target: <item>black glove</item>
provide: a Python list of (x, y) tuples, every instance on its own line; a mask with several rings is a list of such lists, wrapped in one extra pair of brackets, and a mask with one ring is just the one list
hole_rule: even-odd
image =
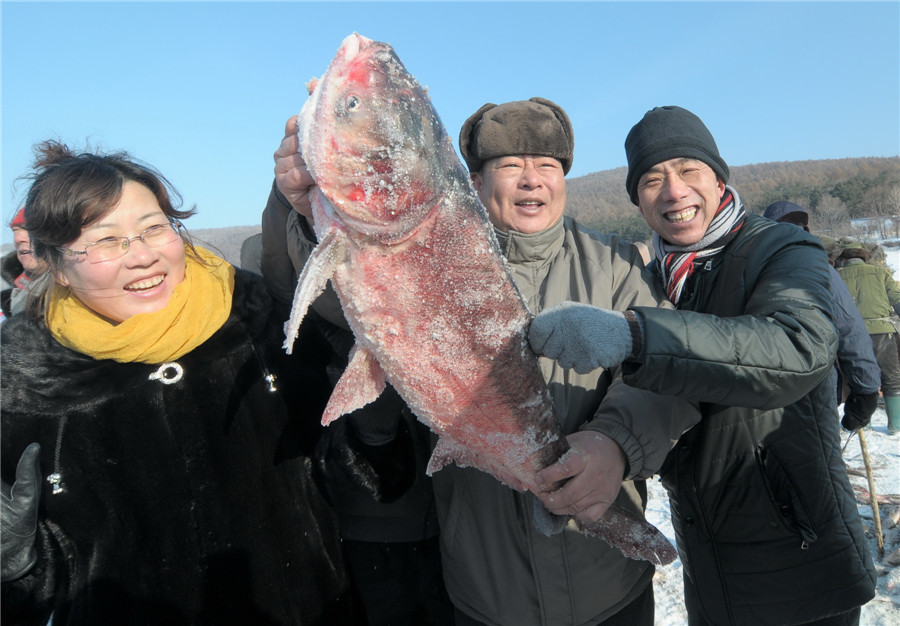
[(6, 483), (2, 483), (2, 494), (0, 494), (0, 560), (2, 564), (0, 575), (2, 582), (14, 580), (23, 576), (34, 566), (37, 560), (37, 553), (34, 545), (37, 526), (38, 507), (40, 498), (42, 477), (39, 466), (40, 444), (32, 443), (25, 449), (17, 465), (15, 481), (11, 489)]
[(895, 314), (895, 315), (900, 316), (900, 303), (897, 304), (893, 305), (892, 304), (892, 308)]
[(878, 393), (877, 391), (870, 394), (859, 395), (852, 392), (848, 396), (844, 406), (844, 415), (841, 421), (841, 425), (848, 431), (853, 431), (866, 426), (870, 423), (871, 417), (877, 407)]

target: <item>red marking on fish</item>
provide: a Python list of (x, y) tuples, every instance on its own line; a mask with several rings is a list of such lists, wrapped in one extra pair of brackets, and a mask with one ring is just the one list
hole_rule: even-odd
[[(527, 344), (527, 330), (531, 317), (512, 280), (485, 211), (426, 92), (407, 71), (390, 46), (354, 34), (346, 39), (302, 109), (299, 136), (302, 155), (316, 182), (312, 213), (319, 242), (300, 276), (290, 319), (285, 326), (288, 352), (310, 304), (331, 279), (357, 342), (346, 370), (334, 391), (322, 419), (325, 424), (374, 400), (389, 381), (420, 420), (440, 436), (429, 465), (429, 474), (451, 462), (480, 469), (508, 484), (536, 492), (535, 473), (558, 460), (569, 449), (536, 358)], [(669, 564), (676, 556), (674, 549), (658, 529), (614, 504), (601, 520), (578, 530), (601, 537), (631, 558)]]

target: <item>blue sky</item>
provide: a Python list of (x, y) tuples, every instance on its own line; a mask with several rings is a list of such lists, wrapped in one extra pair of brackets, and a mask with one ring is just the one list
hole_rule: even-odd
[(543, 96), (565, 107), (575, 127), (575, 156), (571, 177), (625, 165), (623, 142), (628, 130), (652, 106), (676, 104), (694, 111), (707, 123), (729, 165), (813, 159), (898, 155), (900, 148), (900, 2), (117, 2), (3, 2), (0, 6), (2, 72), (2, 219), (6, 224), (24, 199), (28, 182), (15, 180), (29, 171), (33, 144), (52, 137), (75, 146), (127, 151), (160, 169), (199, 213), (187, 223), (194, 228), (257, 224), (272, 180), (272, 155), (282, 137), (285, 120), (300, 109), (306, 97), (305, 82), (323, 73), (343, 38), (353, 32), (392, 44), (412, 74), (426, 87), (451, 136), (456, 137), (464, 119), (483, 104)]

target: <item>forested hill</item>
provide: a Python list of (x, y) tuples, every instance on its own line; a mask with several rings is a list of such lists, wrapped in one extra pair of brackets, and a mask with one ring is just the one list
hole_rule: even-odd
[[(730, 184), (737, 189), (749, 212), (761, 214), (769, 203), (779, 200), (791, 200), (809, 208), (813, 213), (812, 227), (836, 216), (845, 222), (850, 218), (883, 215), (900, 215), (900, 157), (884, 158), (857, 158), (767, 163), (732, 167)], [(635, 206), (630, 203), (624, 187), (626, 168), (622, 167), (569, 179), (567, 186), (567, 212), (587, 226), (606, 232), (616, 232), (632, 241), (646, 239), (650, 233)], [(195, 237), (215, 247), (233, 264), (239, 265), (240, 244), (250, 235), (260, 230), (259, 226), (240, 226), (236, 227), (191, 231)]]

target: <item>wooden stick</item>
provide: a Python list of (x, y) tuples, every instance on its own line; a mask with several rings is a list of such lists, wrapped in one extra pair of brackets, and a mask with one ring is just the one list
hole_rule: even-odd
[(858, 431), (860, 444), (866, 470), (870, 496), (870, 500), (873, 511), (877, 547), (879, 560), (884, 559), (884, 537), (882, 532), (879, 508), (870, 458), (867, 449), (866, 439), (864, 434), (864, 430), (861, 427)]

